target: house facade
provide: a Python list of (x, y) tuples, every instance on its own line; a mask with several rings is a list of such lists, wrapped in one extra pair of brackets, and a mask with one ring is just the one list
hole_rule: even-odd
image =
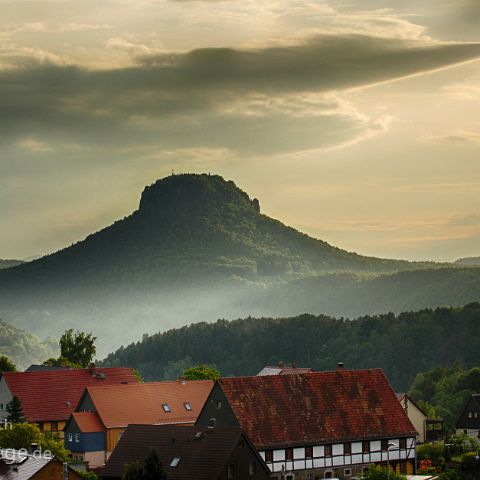
[(270, 472), (244, 432), (238, 427), (220, 427), (212, 429), (193, 426), (163, 425), (129, 425), (118, 445), (100, 475), (103, 480), (121, 480), (126, 465), (137, 461), (143, 462), (151, 449), (156, 450), (170, 480), (269, 480)]
[(469, 397), (461, 414), (456, 423), (456, 434), (467, 434), (478, 442), (480, 442), (480, 394), (474, 394)]
[(88, 462), (91, 468), (103, 466), (111, 455), (129, 424), (172, 424), (193, 425), (202, 409), (214, 383), (208, 380), (196, 381), (155, 382), (127, 385), (97, 386), (87, 388), (79, 401), (76, 411), (71, 416), (65, 428), (65, 445), (74, 455), (74, 459)]
[(44, 370), (25, 372), (2, 372), (0, 380), (0, 423), (7, 418), (6, 406), (16, 395), (22, 403), (23, 413), (28, 422), (37, 424), (41, 430), (55, 432), (63, 439), (63, 430), (70, 415), (74, 411), (86, 386), (139, 383), (132, 368), (97, 368), (93, 366), (87, 369), (53, 370)]
[(0, 478), (7, 480), (63, 480), (67, 474), (69, 480), (82, 480), (83, 477), (76, 471), (63, 463), (55, 457), (37, 456), (26, 454), (17, 450), (9, 449), (0, 449)]
[(299, 479), (348, 478), (360, 475), (371, 464), (389, 465), (399, 473), (414, 474), (416, 461), (416, 430), (405, 413), (389, 383), (381, 370), (348, 370), (342, 369), (332, 372), (319, 372), (296, 375), (282, 375), (230, 378), (220, 379), (215, 385), (197, 421), (198, 426), (241, 426), (245, 431), (273, 474), (271, 478), (284, 479)]
[(396, 393), (397, 397), (402, 407), (418, 433), (417, 440), (418, 443), (441, 441), (444, 436), (444, 421), (437, 419), (429, 419), (427, 414), (405, 393)]

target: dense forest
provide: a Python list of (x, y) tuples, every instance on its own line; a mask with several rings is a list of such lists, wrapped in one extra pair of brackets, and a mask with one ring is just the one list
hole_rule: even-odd
[[(414, 382), (408, 393), (431, 418), (444, 418), (447, 429), (451, 431), (455, 429), (455, 424), (465, 405), (468, 398), (475, 393), (480, 393), (480, 368), (476, 367), (469, 369), (465, 369), (458, 363), (448, 367), (438, 366), (426, 372), (419, 373), (416, 377)], [(480, 365), (480, 360), (477, 364)]]
[(258, 200), (252, 199), (232, 182), (215, 175), (185, 175), (168, 176), (143, 190), (138, 210), (80, 242), (51, 255), (0, 272), (0, 316), (8, 322), (42, 335), (57, 335), (62, 331), (80, 324), (104, 340), (97, 347), (105, 354), (123, 343), (137, 340), (141, 335), (200, 321), (214, 321), (219, 318), (280, 317), (299, 315), (305, 312), (347, 317), (443, 306), (458, 306), (480, 300), (480, 269), (422, 262), (412, 262), (366, 257), (337, 248), (323, 241), (312, 238), (261, 213)]
[(380, 367), (384, 369), (393, 386), (399, 391), (406, 391), (412, 384), (417, 373), (441, 365), (451, 365), (456, 362), (469, 368), (478, 365), (478, 350), (480, 343), (480, 303), (473, 303), (460, 308), (449, 308), (425, 309), (420, 311), (362, 317), (353, 321), (325, 316), (302, 315), (294, 318), (250, 318), (232, 321), (219, 320), (215, 323), (201, 323), (152, 335), (145, 335), (142, 341), (122, 348), (109, 355), (102, 363), (106, 366), (129, 366), (137, 368), (146, 380), (174, 379), (186, 368), (194, 364), (205, 363), (217, 368), (223, 376), (256, 374), (262, 367), (282, 362), (320, 370), (330, 370), (335, 368), (338, 362), (344, 362), (347, 368), (361, 368)]
[(7, 324), (0, 319), (0, 355), (4, 355), (11, 359), (19, 369), (23, 369), (34, 363), (41, 363), (47, 359), (58, 354), (58, 343), (54, 340), (49, 338), (42, 342), (39, 338), (20, 329)]

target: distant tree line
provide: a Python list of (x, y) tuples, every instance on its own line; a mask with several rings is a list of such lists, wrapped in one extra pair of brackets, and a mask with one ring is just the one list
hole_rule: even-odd
[(325, 316), (303, 315), (291, 318), (250, 318), (232, 321), (220, 320), (214, 323), (199, 323), (153, 335), (145, 335), (141, 342), (124, 347), (109, 355), (102, 363), (106, 366), (128, 366), (137, 368), (145, 380), (175, 379), (193, 365), (206, 364), (219, 370), (223, 376), (256, 374), (263, 366), (281, 363), (312, 367), (316, 370), (330, 370), (335, 368), (338, 362), (344, 362), (347, 368), (383, 368), (396, 391), (405, 391), (412, 385), (417, 373), (439, 366), (448, 366), (457, 363), (469, 368), (478, 364), (478, 347), (480, 339), (480, 303), (471, 303), (461, 308), (441, 308), (402, 313), (398, 315), (390, 314), (363, 317), (353, 321)]

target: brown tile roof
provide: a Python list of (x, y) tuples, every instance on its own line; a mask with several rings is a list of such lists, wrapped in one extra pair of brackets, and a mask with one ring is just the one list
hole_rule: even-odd
[[(192, 381), (155, 382), (132, 385), (125, 385), (88, 387), (87, 391), (103, 424), (108, 428), (123, 427), (133, 423), (140, 424), (194, 423), (202, 409), (213, 387), (213, 382), (209, 380)], [(168, 405), (170, 412), (165, 412), (163, 408), (164, 404)], [(191, 405), (191, 410), (187, 410), (185, 403)]]
[[(237, 427), (220, 427), (212, 429), (191, 426), (157, 425), (129, 425), (100, 475), (103, 478), (121, 478), (126, 464), (136, 461), (143, 461), (152, 448), (157, 450), (163, 465), (171, 480), (216, 480), (223, 473), (229, 458), (242, 433), (241, 429)], [(265, 469), (265, 479), (270, 475), (268, 471), (258, 456), (258, 467)], [(178, 466), (174, 468), (169, 466), (175, 457), (180, 458)]]
[(378, 369), (370, 370), (340, 370), (329, 372), (316, 372), (299, 375), (284, 375), (226, 378), (219, 379), (219, 383), (241, 425), (257, 448), (265, 447), (349, 441), (354, 440), (408, 436), (416, 436), (416, 430), (406, 415), (382, 370)]
[(120, 384), (124, 382), (133, 383), (138, 382), (133, 370), (129, 368), (96, 368), (92, 370), (87, 369), (22, 372), (7, 372), (1, 373), (12, 395), (19, 397), (22, 403), (23, 412), (29, 422), (56, 421), (66, 421), (75, 409), (86, 386)]
[(81, 432), (86, 433), (99, 432), (103, 432), (105, 429), (97, 413), (91, 412), (74, 412), (71, 417), (76, 423)]

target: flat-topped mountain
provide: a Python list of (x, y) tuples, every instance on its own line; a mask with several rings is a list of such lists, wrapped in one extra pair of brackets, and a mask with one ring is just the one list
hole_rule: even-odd
[[(137, 210), (125, 218), (71, 246), (48, 256), (0, 272), (0, 313), (6, 321), (58, 336), (62, 328), (82, 326), (106, 334), (112, 343), (116, 336), (124, 341), (134, 340), (144, 333), (195, 321), (257, 314), (282, 315), (310, 312), (352, 316), (381, 311), (466, 303), (479, 299), (478, 271), (452, 268), (442, 275), (438, 269), (442, 265), (366, 257), (340, 249), (306, 235), (262, 214), (258, 200), (252, 199), (232, 182), (215, 175), (184, 174), (166, 177), (144, 189)], [(431, 272), (423, 276), (423, 284), (409, 276), (426, 269)], [(392, 292), (402, 291), (400, 299)]]

